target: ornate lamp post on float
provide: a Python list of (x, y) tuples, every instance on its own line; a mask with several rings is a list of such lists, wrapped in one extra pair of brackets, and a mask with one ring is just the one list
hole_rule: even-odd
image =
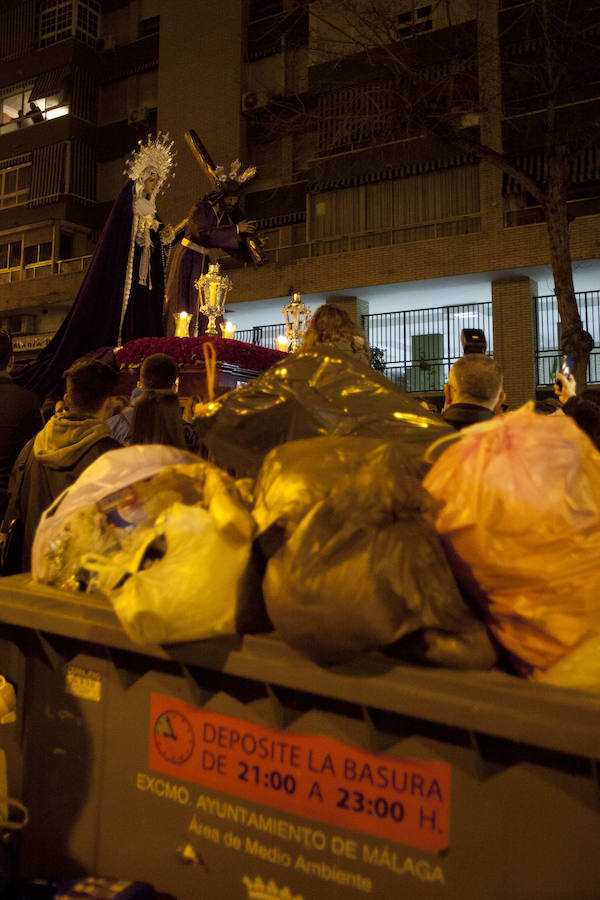
[[(218, 335), (216, 324), (217, 317), (222, 317), (225, 309), (226, 297), (232, 285), (229, 276), (220, 273), (219, 262), (209, 265), (208, 272), (200, 277), (195, 283), (198, 293), (198, 313), (202, 313), (208, 317), (208, 322), (205, 334), (214, 336)], [(194, 337), (198, 337), (198, 316), (197, 314)]]
[(311, 315), (311, 310), (303, 303), (300, 292), (294, 292), (290, 303), (282, 309), (286, 322), (286, 329), (285, 336), (281, 335), (277, 338), (277, 349), (284, 351), (288, 349), (292, 352), (296, 350), (299, 342), (307, 330)]

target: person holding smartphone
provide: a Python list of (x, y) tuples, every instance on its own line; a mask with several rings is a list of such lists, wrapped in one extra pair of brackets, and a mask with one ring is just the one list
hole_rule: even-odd
[(571, 369), (565, 357), (565, 362), (557, 375), (554, 387), (554, 391), (560, 402), (564, 413), (572, 418), (578, 426), (582, 430), (588, 435), (598, 450), (600, 450), (600, 391), (587, 390), (578, 395), (576, 391), (577, 385), (574, 377), (571, 373)]

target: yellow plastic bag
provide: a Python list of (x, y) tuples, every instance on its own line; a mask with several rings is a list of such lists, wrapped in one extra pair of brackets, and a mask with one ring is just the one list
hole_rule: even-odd
[(137, 548), (130, 547), (112, 556), (86, 555), (81, 560), (83, 566), (98, 573), (98, 585), (106, 592), (124, 628), (132, 639), (139, 643), (164, 643), (194, 640), (235, 633), (238, 610), (244, 599), (244, 578), (250, 558), (251, 541), (246, 537), (219, 530), (210, 512), (199, 507), (176, 503), (160, 516), (152, 528), (140, 530), (136, 536)]

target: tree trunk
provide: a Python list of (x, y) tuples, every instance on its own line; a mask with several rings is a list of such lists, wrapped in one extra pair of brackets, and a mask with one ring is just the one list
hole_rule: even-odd
[(562, 329), (562, 353), (573, 358), (573, 374), (576, 380), (578, 393), (586, 388), (589, 357), (594, 345), (593, 338), (583, 328), (576, 301), (572, 273), (570, 246), (569, 221), (567, 202), (568, 165), (565, 148), (556, 145), (547, 155), (548, 170), (546, 196), (544, 207), (549, 239), (550, 255), (559, 315)]

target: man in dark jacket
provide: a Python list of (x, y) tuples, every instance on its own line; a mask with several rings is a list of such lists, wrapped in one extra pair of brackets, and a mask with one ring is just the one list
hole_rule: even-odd
[(561, 404), (563, 412), (574, 420), (578, 427), (588, 435), (596, 447), (600, 451), (600, 392), (587, 389), (577, 396), (577, 387), (575, 379), (571, 374), (558, 373), (554, 390)]
[(39, 430), (43, 424), (37, 396), (28, 390), (12, 382), (9, 372), (14, 361), (11, 336), (6, 332), (0, 329), (0, 503), (0, 521), (3, 519), (8, 501), (8, 484), (10, 472), (21, 449)]
[(11, 474), (9, 487), (10, 499), (6, 520), (21, 518), (24, 528), (24, 543), (22, 559), (23, 572), (30, 568), (31, 552), (35, 532), (42, 514), (63, 491), (96, 459), (106, 451), (119, 448), (120, 444), (112, 438), (105, 420), (109, 411), (109, 400), (117, 385), (117, 373), (107, 365), (97, 360), (84, 359), (76, 362), (64, 374), (67, 390), (65, 396), (68, 412), (62, 417), (53, 416), (39, 433), (21, 451)]
[(473, 424), (491, 419), (500, 408), (505, 399), (503, 388), (503, 377), (501, 367), (492, 357), (479, 353), (471, 353), (463, 356), (451, 367), (448, 382), (443, 386), (446, 404), (441, 417), (458, 431)]

